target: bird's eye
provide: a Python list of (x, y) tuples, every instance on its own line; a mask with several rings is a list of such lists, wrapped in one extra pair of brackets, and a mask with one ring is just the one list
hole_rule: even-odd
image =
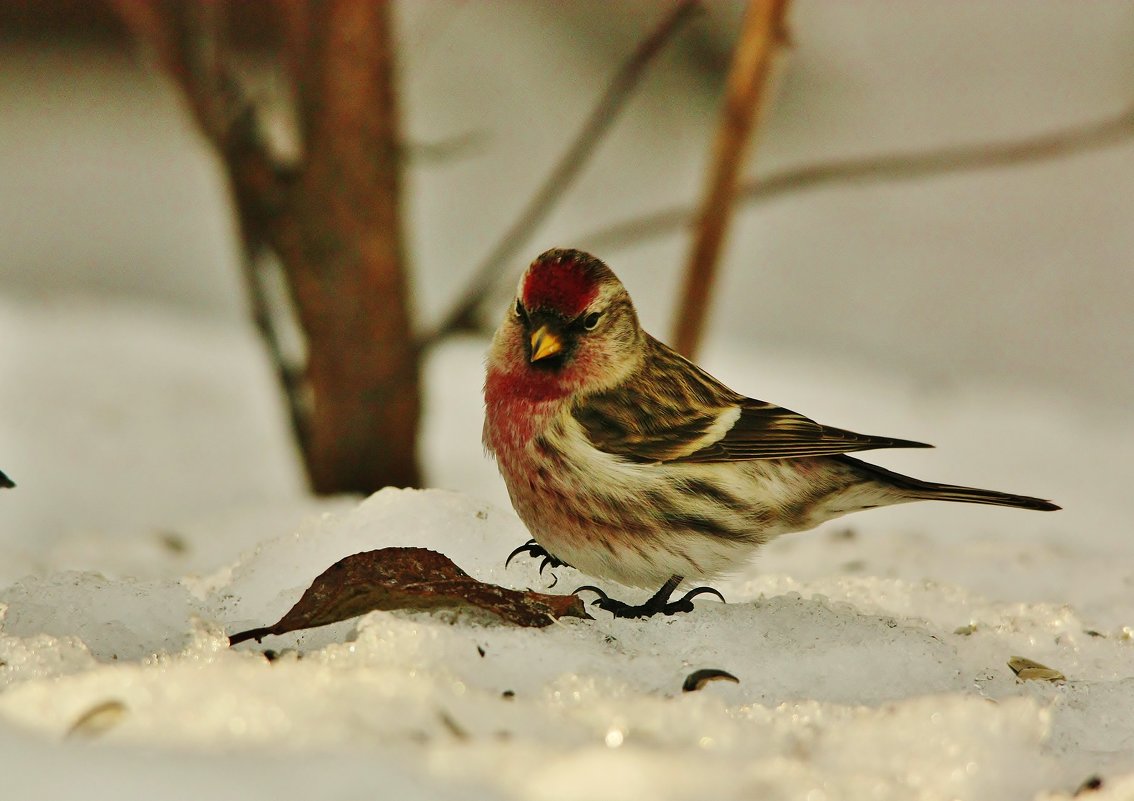
[(601, 312), (593, 312), (584, 317), (583, 324), (584, 329), (589, 331), (596, 328), (601, 317)]
[(514, 311), (515, 316), (522, 319), (526, 317), (526, 314), (522, 304), (521, 300), (517, 299), (515, 304)]

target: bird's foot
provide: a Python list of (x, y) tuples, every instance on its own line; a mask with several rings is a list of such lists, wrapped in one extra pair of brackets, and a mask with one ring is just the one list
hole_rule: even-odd
[(575, 594), (585, 590), (593, 591), (599, 596), (591, 605), (612, 613), (615, 618), (647, 618), (659, 614), (670, 616), (679, 612), (690, 612), (694, 610), (693, 598), (703, 594), (713, 594), (725, 603), (724, 598), (718, 590), (707, 586), (695, 588), (676, 600), (670, 600), (673, 591), (680, 582), (680, 576), (677, 581), (669, 580), (661, 589), (642, 604), (634, 606), (611, 598), (602, 590), (592, 585), (583, 586), (575, 590)]
[[(506, 570), (513, 558), (520, 554), (525, 553), (536, 559), (543, 559), (538, 570), (541, 576), (546, 568), (571, 567), (566, 563), (560, 560), (550, 553), (533, 538), (511, 552), (507, 558), (505, 564)], [(558, 578), (553, 576), (555, 580), (551, 586), (558, 582)]]

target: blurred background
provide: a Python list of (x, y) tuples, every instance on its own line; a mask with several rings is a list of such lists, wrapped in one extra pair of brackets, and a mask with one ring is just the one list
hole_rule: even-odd
[[(1063, 517), (1028, 518), (1020, 534), (1107, 548), (1130, 547), (1124, 508), (1134, 403), (1134, 120), (1134, 7), (1127, 3), (797, 2), (748, 158), (747, 177), (754, 181), (819, 165), (945, 153), (933, 170), (859, 176), (738, 204), (722, 257), (700, 360), (737, 390), (851, 429), (935, 442), (938, 452), (882, 455), (876, 461), (932, 478), (1052, 497), (1069, 505)], [(202, 570), (217, 552), (181, 553), (213, 530), (240, 531), (248, 543), (282, 530), (311, 497), (272, 358), (253, 324), (240, 235), (224, 164), (199, 128), (181, 90), (104, 3), (75, 0), (0, 0), (0, 466), (21, 486), (0, 498), (0, 579), (51, 565), (151, 572), (155, 552)], [(443, 320), (469, 278), (537, 191), (620, 65), (673, 5), (641, 2), (415, 2), (394, 5), (395, 83), (403, 143), (401, 225), (411, 326), (424, 333)], [(704, 190), (727, 72), (745, 4), (708, 1), (658, 55), (574, 184), (506, 266), (467, 330), (431, 345), (422, 354), (421, 482), (508, 503), (494, 467), (480, 452), (482, 353), (526, 261), (551, 246), (592, 247), (626, 282), (647, 328), (667, 340), (672, 332), (691, 235), (682, 224), (614, 239), (603, 230), (674, 206), (695, 208)], [(233, 2), (232, 39), (240, 45), (243, 88), (261, 111), (265, 135), (284, 162), (300, 151), (284, 69), (272, 59), (262, 17)], [(1061, 144), (1005, 164), (948, 156), (993, 151), (1050, 135)], [(986, 533), (979, 514), (932, 507), (934, 518)], [(897, 526), (930, 514), (924, 509), (871, 512)], [(1090, 138), (1091, 127), (1123, 120), (1100, 142)], [(283, 350), (303, 355), (298, 336), (283, 330)]]

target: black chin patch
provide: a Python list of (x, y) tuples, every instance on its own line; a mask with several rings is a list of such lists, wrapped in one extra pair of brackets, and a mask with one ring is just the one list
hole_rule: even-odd
[(566, 361), (567, 354), (562, 351), (558, 353), (530, 363), (532, 368), (540, 371), (552, 373), (557, 372), (562, 369)]

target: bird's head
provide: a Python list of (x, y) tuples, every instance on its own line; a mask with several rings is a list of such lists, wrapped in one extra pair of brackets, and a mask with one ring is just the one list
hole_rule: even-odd
[(636, 369), (642, 358), (644, 336), (628, 293), (614, 273), (601, 260), (578, 250), (552, 249), (537, 257), (522, 276), (512, 305), (496, 333), (489, 356), (489, 366), (513, 375), (526, 376), (537, 384), (559, 387), (568, 392), (595, 392), (614, 386)]

